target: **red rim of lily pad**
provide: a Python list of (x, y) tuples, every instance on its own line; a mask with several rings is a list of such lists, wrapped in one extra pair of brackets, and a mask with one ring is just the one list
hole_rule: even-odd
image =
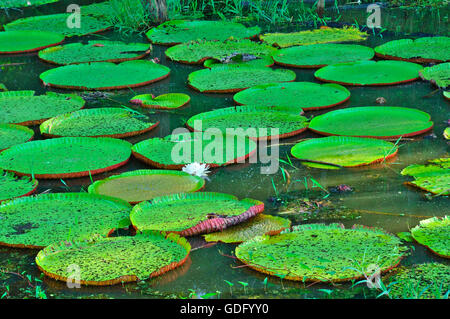
[[(191, 99), (189, 95), (181, 93), (170, 93), (166, 94), (160, 95), (155, 98), (157, 98), (164, 95), (183, 94), (187, 97), (186, 101), (182, 104), (176, 107), (164, 107), (160, 105), (156, 104), (145, 104), (144, 100), (142, 99), (138, 99), (139, 95), (130, 100), (130, 103), (132, 103), (144, 108), (160, 109), (163, 110), (172, 110), (176, 109), (181, 108), (189, 104)], [(154, 100), (155, 96), (153, 94), (151, 95)]]

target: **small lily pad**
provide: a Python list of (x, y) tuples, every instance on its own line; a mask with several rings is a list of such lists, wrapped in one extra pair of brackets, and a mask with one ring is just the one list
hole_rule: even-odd
[[(419, 71), (419, 74), (422, 79), (429, 81), (433, 84), (439, 87), (445, 89), (450, 86), (450, 62), (448, 63), (443, 63), (435, 65), (431, 67), (427, 67)], [(443, 94), (447, 93), (449, 92), (446, 92)]]
[(419, 243), (427, 247), (434, 253), (442, 257), (450, 258), (450, 238), (449, 234), (450, 230), (450, 216), (446, 216), (442, 218), (435, 217), (420, 221), (420, 224), (411, 229), (411, 234), (414, 239)]
[(435, 160), (431, 160), (428, 165), (422, 165), (414, 164), (407, 167), (401, 171), (401, 175), (409, 175), (414, 177), (414, 181), (407, 182), (407, 184), (417, 187), (436, 195), (450, 195), (450, 158), (442, 158)]
[(163, 94), (155, 97), (151, 94), (146, 94), (138, 95), (134, 97), (129, 101), (132, 103), (137, 104), (142, 107), (167, 110), (176, 109), (182, 107), (186, 105), (190, 102), (190, 96), (186, 94), (180, 93), (169, 93), (167, 94)]

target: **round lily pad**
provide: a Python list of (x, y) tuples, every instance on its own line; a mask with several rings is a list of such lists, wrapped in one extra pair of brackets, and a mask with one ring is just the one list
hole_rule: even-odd
[(104, 90), (130, 88), (147, 85), (154, 82), (161, 80), (169, 76), (170, 70), (168, 67), (148, 61), (142, 60), (136, 60), (132, 61), (128, 61), (117, 64), (109, 62), (96, 62), (88, 64), (69, 65), (51, 69), (42, 73), (40, 78), (44, 84), (52, 87), (61, 88), (83, 90)]
[(209, 129), (216, 129), (220, 130), (224, 133), (231, 134), (230, 130), (238, 130), (252, 139), (268, 139), (276, 137), (285, 138), (299, 134), (306, 130), (307, 126), (307, 121), (306, 117), (298, 115), (298, 113), (279, 110), (269, 107), (244, 106), (240, 106), (225, 108), (202, 113), (195, 115), (188, 120), (186, 124), (191, 130), (200, 131), (196, 126), (196, 121), (200, 121), (202, 131)]
[(257, 146), (255, 142), (246, 137), (242, 136), (215, 134), (211, 135), (206, 133), (197, 132), (193, 133), (185, 133), (169, 135), (163, 138), (152, 138), (135, 144), (132, 148), (133, 155), (138, 159), (152, 166), (167, 169), (180, 169), (186, 165), (197, 162), (207, 164), (211, 167), (217, 167), (243, 161), (256, 152)]
[(434, 253), (442, 257), (450, 258), (450, 238), (449, 234), (450, 230), (450, 216), (446, 216), (442, 218), (435, 217), (420, 221), (420, 224), (416, 226), (411, 230), (411, 234), (414, 239), (419, 243), (427, 247)]
[(109, 177), (94, 183), (89, 187), (89, 193), (105, 195), (120, 198), (134, 204), (160, 196), (181, 193), (186, 193), (199, 191), (204, 187), (205, 183), (204, 179), (184, 172), (165, 170), (137, 170)]
[(98, 41), (92, 40), (87, 43), (89, 44), (77, 43), (73, 43), (50, 48), (40, 51), (38, 55), (40, 59), (46, 62), (61, 65), (74, 64), (92, 62), (123, 62), (123, 61), (140, 59), (149, 54), (151, 49), (151, 45), (143, 43), (128, 43), (117, 41)]
[(115, 169), (127, 163), (131, 154), (131, 143), (124, 141), (110, 138), (68, 137), (54, 139), (33, 141), (23, 144), (14, 146), (0, 153), (0, 167), (7, 170), (16, 172), (19, 175), (24, 175), (33, 176), (37, 178), (71, 178), (92, 175)]
[(329, 65), (318, 70), (313, 74), (316, 78), (322, 81), (336, 83), (345, 85), (364, 86), (370, 86), (391, 85), (405, 83), (417, 80), (419, 77), (419, 72), (422, 67), (418, 64), (401, 61), (357, 61), (359, 62), (343, 63)]
[(258, 214), (258, 215), (243, 223), (219, 232), (212, 233), (204, 235), (205, 240), (208, 242), (216, 242), (218, 241), (226, 243), (241, 243), (257, 236), (268, 235), (276, 235), (285, 229), (290, 227), (291, 223), (288, 219), (270, 215)]
[(378, 229), (355, 225), (352, 229), (347, 229), (341, 224), (324, 225), (320, 224), (308, 224), (293, 227), (292, 231), (286, 230), (275, 236), (259, 236), (243, 243), (236, 248), (235, 255), (241, 261), (257, 271), (291, 280), (306, 281), (338, 282), (364, 278), (364, 271), (374, 266), (383, 273), (397, 266), (405, 253), (406, 247), (401, 246), (401, 240), (395, 236)]
[(4, 150), (10, 147), (15, 145), (24, 143), (33, 139), (34, 131), (26, 127), (18, 125), (10, 124), (0, 124), (0, 151)]
[(208, 69), (200, 70), (192, 72), (188, 77), (188, 85), (194, 89), (204, 93), (232, 93), (240, 91), (253, 86), (270, 83), (295, 81), (296, 75), (293, 71), (285, 69), (278, 69), (274, 70), (266, 67), (248, 67), (242, 66), (240, 67), (223, 65)]
[(166, 45), (172, 45), (199, 40), (217, 40), (222, 41), (227, 39), (232, 36), (232, 38), (237, 39), (250, 38), (256, 36), (260, 31), (260, 27), (254, 27), (248, 28), (241, 24), (237, 23), (222, 21), (204, 21), (172, 20), (161, 24), (147, 32), (146, 34), (148, 38), (152, 43)]
[(36, 189), (38, 185), (38, 181), (29, 177), (19, 177), (12, 173), (0, 169), (0, 202), (14, 198), (27, 196), (32, 194)]
[(344, 87), (338, 84), (320, 84), (309, 82), (290, 82), (286, 83), (275, 83), (259, 85), (244, 90), (235, 94), (233, 98), (236, 103), (243, 105), (253, 105), (283, 107), (289, 107), (293, 109), (314, 110), (327, 108), (335, 106), (345, 102), (350, 98), (350, 92)]
[(235, 196), (221, 193), (215, 193), (201, 192), (187, 194), (183, 193), (154, 198), (151, 202), (143, 202), (135, 206), (130, 214), (130, 218), (133, 225), (138, 231), (155, 230), (178, 233), (182, 236), (190, 236), (222, 230), (243, 222), (260, 213), (264, 210), (264, 203), (251, 199), (238, 200)]
[(402, 60), (419, 63), (440, 62), (450, 61), (450, 37), (423, 37), (415, 40), (407, 39), (394, 40), (386, 43), (375, 48), (376, 55), (387, 59)]
[(85, 101), (77, 95), (73, 94), (61, 94), (50, 92), (48, 92), (44, 95), (36, 96), (34, 91), (7, 91), (5, 92), (0, 92), (0, 123), (9, 123), (25, 125), (37, 125), (52, 117), (62, 114), (79, 110), (84, 107)]
[(24, 53), (38, 51), (42, 49), (56, 45), (64, 41), (64, 36), (60, 34), (52, 32), (30, 31), (6, 31), (4, 32), (0, 32), (0, 54), (9, 54)]
[(398, 147), (392, 143), (385, 141), (375, 139), (341, 136), (331, 136), (322, 138), (306, 140), (299, 143), (291, 148), (291, 154), (296, 158), (302, 161), (302, 164), (310, 167), (325, 168), (334, 168), (331, 166), (325, 164), (327, 163), (334, 164), (343, 167), (353, 167), (357, 166), (368, 165), (386, 160), (395, 156), (398, 151)]
[(439, 87), (445, 89), (450, 86), (450, 62), (446, 63), (443, 63), (435, 65), (431, 67), (427, 67), (419, 71), (419, 74), (422, 79), (429, 81), (433, 84)]
[(39, 6), (45, 4), (57, 2), (60, 0), (3, 0), (0, 4), (0, 8), (8, 9), (15, 8), (19, 8), (33, 6)]
[(191, 247), (187, 240), (174, 234), (167, 234), (156, 232), (147, 232), (134, 236), (127, 236), (111, 238), (95, 237), (89, 240), (81, 241), (62, 242), (51, 245), (40, 251), (36, 258), (36, 263), (39, 269), (52, 278), (66, 282), (71, 276), (71, 266), (76, 265), (81, 269), (80, 276), (80, 284), (101, 286), (118, 284), (125, 282), (140, 281), (158, 276), (184, 264), (189, 255)]
[(154, 123), (147, 122), (135, 117), (133, 113), (121, 108), (100, 108), (96, 109), (86, 109), (57, 116), (46, 121), (40, 125), (40, 131), (43, 136), (48, 137), (109, 137), (122, 138), (139, 135), (154, 129), (160, 122)]
[(119, 199), (85, 193), (60, 193), (58, 194), (42, 194), (35, 196), (20, 198), (5, 202), (0, 205), (0, 215), (2, 222), (2, 226), (0, 230), (0, 245), (21, 248), (42, 248), (55, 242), (66, 240), (90, 238), (94, 234), (109, 235), (116, 229), (130, 226), (129, 216), (131, 205)]
[(268, 56), (249, 56), (240, 54), (229, 58), (220, 60), (216, 59), (209, 59), (205, 60), (203, 66), (207, 68), (211, 68), (224, 65), (246, 66), (249, 67), (269, 67), (274, 65), (274, 61), (272, 57)]
[(362, 45), (344, 44), (315, 44), (317, 45), (298, 46), (282, 49), (277, 52), (272, 56), (276, 64), (292, 67), (305, 68), (319, 68), (331, 64), (337, 63), (352, 62), (372, 59), (375, 53), (373, 49)]
[(308, 128), (317, 133), (324, 135), (341, 135), (361, 137), (388, 138), (408, 137), (418, 135), (428, 131), (433, 128), (433, 123), (429, 114), (413, 108), (395, 107), (368, 106), (366, 107), (356, 107), (337, 110), (315, 117), (311, 121)]
[(186, 105), (190, 102), (190, 96), (186, 94), (180, 93), (170, 93), (164, 94), (155, 97), (151, 94), (144, 94), (133, 97), (129, 102), (140, 105), (142, 107), (158, 109), (163, 109), (167, 110), (176, 109), (182, 107)]
[(420, 165), (416, 164), (410, 165), (401, 171), (401, 175), (409, 175), (414, 177), (414, 181), (408, 182), (406, 184), (414, 186), (436, 195), (450, 195), (450, 158), (442, 158), (438, 159), (430, 160), (428, 165)]

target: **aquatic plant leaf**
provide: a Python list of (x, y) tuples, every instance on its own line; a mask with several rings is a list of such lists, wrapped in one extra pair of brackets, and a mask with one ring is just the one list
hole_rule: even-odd
[(283, 275), (285, 279), (301, 281), (310, 281), (337, 282), (363, 278), (369, 266), (375, 264), (380, 268), (381, 272), (385, 272), (397, 266), (404, 255), (407, 248), (402, 246), (400, 239), (379, 229), (355, 225), (352, 229), (347, 229), (341, 224), (326, 225), (322, 224), (308, 224), (304, 225), (294, 226), (292, 230), (286, 230), (275, 236), (259, 236), (245, 242), (238, 246), (235, 251), (236, 257), (241, 261), (257, 271), (272, 275)]
[(64, 41), (64, 35), (52, 32), (32, 31), (7, 31), (3, 32), (0, 32), (0, 54), (7, 54), (24, 53), (38, 51), (45, 48), (56, 45)]
[(434, 253), (442, 257), (450, 258), (450, 238), (449, 234), (450, 230), (450, 216), (446, 216), (441, 218), (435, 217), (427, 219), (420, 221), (419, 225), (415, 226), (411, 231), (412, 237), (419, 243), (427, 247)]
[(186, 105), (190, 102), (190, 96), (186, 94), (180, 93), (169, 93), (167, 94), (163, 94), (155, 97), (151, 94), (146, 94), (138, 95), (134, 97), (129, 101), (132, 103), (137, 104), (142, 107), (160, 109), (167, 109), (165, 110), (176, 109), (182, 107)]
[(27, 196), (32, 194), (36, 189), (38, 185), (38, 181), (34, 179), (27, 177), (19, 177), (12, 173), (0, 169), (0, 202), (3, 201), (8, 200), (19, 197)]
[(450, 195), (450, 158), (442, 158), (440, 159), (430, 160), (428, 165), (424, 165), (414, 164), (404, 168), (401, 172), (402, 175), (406, 175), (413, 176), (415, 180), (406, 183), (424, 190), (436, 195)]
[(449, 127), (445, 128), (445, 129), (443, 133), (443, 135), (446, 140), (450, 140), (450, 127)]
[(238, 55), (229, 59), (223, 60), (223, 61), (215, 59), (207, 59), (202, 65), (207, 68), (211, 68), (224, 65), (228, 65), (228, 66), (232, 65), (240, 67), (242, 66), (247, 67), (269, 67), (274, 65), (274, 60), (269, 56), (261, 56), (254, 59), (245, 59), (243, 55)]
[(112, 176), (94, 183), (88, 189), (89, 193), (97, 194), (120, 198), (133, 204), (158, 197), (171, 194), (195, 192), (201, 190), (205, 184), (205, 180), (200, 177), (194, 176), (184, 172), (165, 170), (137, 170)]
[(46, 4), (58, 2), (60, 0), (2, 0), (0, 3), (0, 8), (6, 9), (19, 8), (33, 6), (38, 6)]
[(154, 198), (151, 202), (143, 202), (135, 206), (130, 214), (130, 218), (133, 225), (138, 231), (153, 230), (178, 233), (182, 236), (190, 236), (222, 230), (243, 222), (255, 216), (264, 210), (264, 203), (251, 199), (238, 200), (235, 196), (227, 194), (217, 193), (200, 192), (198, 193), (184, 193), (176, 194)]
[(24, 143), (32, 139), (34, 135), (34, 131), (26, 127), (12, 124), (0, 124), (0, 151), (4, 150), (10, 147), (15, 145)]
[(421, 134), (433, 128), (433, 123), (429, 114), (419, 110), (411, 108), (397, 107), (391, 106), (387, 107), (377, 106), (367, 106), (363, 107), (354, 107), (332, 111), (322, 115), (312, 118), (308, 128), (317, 133), (324, 135), (341, 135), (361, 137), (388, 138), (408, 137)]
[(368, 86), (391, 85), (404, 83), (413, 81), (419, 79), (419, 71), (423, 68), (418, 64), (401, 61), (358, 61), (356, 62), (332, 64), (318, 70), (313, 74), (316, 78), (322, 81), (346, 85), (359, 86)]
[(254, 86), (235, 94), (233, 98), (236, 103), (243, 105), (253, 105), (279, 107), (287, 107), (293, 109), (314, 110), (331, 107), (346, 102), (350, 97), (350, 92), (344, 87), (338, 84), (321, 84), (309, 82), (289, 82), (285, 83), (273, 83)]
[(126, 227), (130, 224), (129, 217), (131, 206), (126, 202), (115, 198), (85, 193), (60, 193), (58, 194), (42, 194), (34, 196), (19, 198), (0, 204), (0, 216), (3, 224), (0, 230), (0, 244), (20, 248), (42, 248), (50, 244), (64, 240), (83, 239), (89, 238), (94, 234), (109, 235), (114, 229)]
[(450, 62), (448, 63), (443, 63), (435, 65), (431, 67), (427, 67), (419, 71), (419, 74), (422, 79), (429, 81), (440, 88), (445, 89), (450, 86)]
[(444, 97), (448, 100), (450, 100), (450, 91), (444, 91), (443, 94)]
[(37, 178), (69, 178), (93, 175), (120, 167), (127, 162), (131, 154), (131, 144), (125, 141), (109, 138), (68, 137), (54, 139), (33, 141), (24, 144), (16, 145), (0, 153), (0, 167), (6, 170), (13, 171), (20, 175), (33, 175)]

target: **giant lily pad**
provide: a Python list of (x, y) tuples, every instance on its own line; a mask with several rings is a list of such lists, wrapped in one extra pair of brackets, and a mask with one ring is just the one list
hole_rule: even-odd
[(201, 190), (205, 186), (205, 181), (201, 178), (184, 172), (165, 170), (137, 170), (109, 177), (103, 180), (98, 181), (92, 184), (89, 188), (89, 193), (105, 195), (120, 198), (133, 204), (165, 195), (194, 192)]
[(450, 86), (450, 62), (448, 63), (442, 63), (431, 67), (427, 67), (419, 71), (419, 74), (422, 79), (427, 80), (439, 87), (445, 89)]
[(422, 67), (418, 64), (401, 61), (359, 61), (357, 62), (332, 64), (318, 70), (313, 74), (316, 78), (322, 81), (336, 83), (345, 85), (364, 86), (374, 86), (399, 84), (413, 81), (419, 78), (419, 72)]
[(190, 236), (222, 230), (245, 221), (255, 216), (264, 210), (264, 203), (251, 199), (238, 200), (235, 196), (226, 194), (201, 192), (188, 194), (183, 193), (155, 198), (150, 202), (143, 202), (135, 206), (130, 214), (130, 218), (133, 225), (138, 231), (153, 230), (178, 233), (182, 236)]
[(173, 20), (161, 24), (147, 32), (146, 34), (148, 38), (152, 43), (166, 45), (173, 45), (198, 40), (217, 40), (221, 41), (225, 40), (231, 36), (235, 39), (251, 38), (257, 35), (260, 31), (259, 27), (255, 27), (247, 28), (241, 24), (223, 21), (199, 21)]
[(40, 77), (44, 84), (52, 87), (83, 90), (104, 90), (129, 88), (143, 86), (163, 79), (169, 76), (170, 70), (168, 67), (148, 61), (140, 60), (128, 61), (117, 64), (106, 62), (98, 62), (87, 64), (69, 65), (51, 69), (42, 73)]
[(182, 107), (188, 104), (190, 100), (189, 95), (181, 93), (170, 93), (166, 94), (163, 94), (156, 97), (151, 94), (144, 94), (133, 97), (129, 102), (140, 105), (142, 107), (168, 110), (175, 109)]
[(211, 68), (219, 66), (228, 65), (242, 66), (253, 67), (268, 67), (274, 65), (274, 59), (270, 56), (258, 56), (242, 54), (237, 54), (235, 55), (233, 54), (223, 59), (209, 59), (205, 60), (203, 66), (207, 68)]
[(375, 48), (376, 55), (383, 58), (421, 63), (436, 62), (444, 62), (450, 60), (450, 37), (425, 37), (414, 40), (408, 39), (393, 40)]
[(414, 164), (407, 167), (401, 171), (401, 175), (408, 175), (413, 176), (415, 180), (407, 183), (408, 184), (419, 188), (432, 193), (436, 195), (450, 195), (450, 158), (443, 158), (441, 159), (430, 160), (430, 165), (422, 165)]
[(231, 134), (229, 130), (239, 131), (251, 138), (256, 139), (269, 139), (275, 137), (284, 138), (296, 135), (306, 130), (307, 126), (307, 118), (296, 113), (274, 109), (270, 107), (264, 107), (248, 106), (247, 105), (234, 107), (224, 108), (202, 113), (195, 115), (188, 120), (186, 124), (190, 129), (200, 131), (196, 126), (196, 121), (201, 121), (201, 130), (204, 131), (208, 129), (217, 129), (225, 133)]
[(20, 248), (42, 248), (52, 243), (64, 240), (81, 239), (89, 238), (93, 234), (110, 235), (114, 229), (127, 227), (130, 223), (129, 214), (132, 206), (123, 200), (98, 195), (83, 193), (61, 193), (59, 194), (41, 194), (36, 196), (20, 198), (5, 202), (0, 205), (0, 216), (3, 224), (0, 230), (0, 244)]
[(187, 164), (198, 162), (199, 163), (207, 164), (211, 167), (217, 167), (243, 161), (256, 152), (257, 146), (255, 142), (246, 137), (242, 136), (215, 134), (211, 135), (206, 133), (197, 132), (195, 133), (185, 133), (169, 135), (163, 138), (152, 138), (136, 144), (132, 147), (133, 155), (140, 160), (148, 164), (159, 168), (170, 169), (180, 169)]
[(411, 234), (414, 239), (419, 243), (427, 247), (434, 253), (442, 257), (450, 258), (450, 217), (446, 216), (442, 218), (435, 217), (420, 221), (420, 224), (415, 227), (411, 230)]
[(361, 137), (388, 138), (393, 138), (414, 136), (428, 131), (433, 128), (433, 123), (429, 114), (419, 110), (410, 108), (397, 107), (366, 106), (368, 107), (356, 107), (337, 110), (318, 116), (312, 119), (309, 125), (310, 130), (323, 135), (341, 135)]
[(62, 242), (51, 245), (38, 253), (36, 260), (37, 267), (49, 277), (66, 282), (71, 276), (71, 265), (78, 265), (82, 271), (79, 280), (82, 285), (111, 285), (125, 282), (138, 281), (158, 276), (182, 265), (187, 260), (191, 247), (187, 240), (174, 234), (167, 234), (156, 232), (146, 232), (132, 237), (128, 236), (109, 238), (98, 237), (83, 241)]
[(0, 167), (7, 170), (13, 171), (20, 175), (32, 175), (38, 178), (69, 178), (93, 175), (117, 168), (127, 163), (131, 154), (131, 144), (125, 141), (109, 138), (67, 137), (54, 139), (34, 141), (19, 145), (14, 146), (0, 153)]
[(12, 124), (0, 124), (0, 151), (8, 148), (14, 145), (21, 144), (26, 142), (32, 139), (34, 135), (34, 131), (26, 127), (21, 126)]
[(64, 36), (60, 34), (52, 32), (30, 31), (6, 31), (4, 32), (0, 32), (0, 54), (7, 54), (24, 53), (38, 51), (45, 48), (56, 45), (64, 41)]
[(348, 44), (315, 44), (317, 45), (298, 46), (282, 49), (277, 52), (273, 55), (273, 58), (277, 64), (285, 66), (304, 68), (317, 68), (336, 63), (353, 62), (363, 60), (371, 60), (375, 54), (373, 49), (365, 46)]
[(35, 91), (8, 91), (4, 92), (0, 92), (0, 123), (11, 123), (25, 125), (34, 125), (42, 123), (47, 119), (65, 113), (76, 111), (84, 107), (85, 101), (77, 95), (71, 94), (59, 94), (51, 92), (47, 92), (45, 95), (35, 96)]
[(267, 274), (279, 276), (289, 280), (334, 282), (349, 281), (355, 279), (364, 278), (364, 273), (371, 266), (376, 265), (382, 273), (398, 266), (406, 248), (401, 246), (400, 239), (381, 230), (357, 225), (350, 229), (346, 229), (342, 224), (325, 225), (321, 224), (308, 224), (304, 225), (294, 226), (292, 231), (287, 230), (276, 236), (259, 236), (245, 242), (237, 247), (235, 253), (237, 258), (250, 267), (256, 270)]
[(159, 122), (155, 123), (149, 123), (134, 117), (134, 114), (122, 108), (100, 108), (96, 109), (87, 109), (61, 115), (57, 116), (46, 121), (40, 125), (40, 130), (41, 134), (47, 137), (108, 137), (123, 138), (142, 134), (151, 130), (157, 126)]
[(36, 189), (38, 185), (38, 181), (27, 177), (19, 177), (14, 174), (10, 172), (4, 171), (0, 168), (0, 202), (6, 200), (31, 195)]
[(303, 141), (295, 145), (291, 150), (291, 154), (298, 159), (305, 165), (310, 167), (325, 168), (334, 168), (332, 167), (323, 163), (328, 163), (345, 167), (351, 167), (367, 165), (385, 160), (395, 156), (399, 148), (392, 143), (375, 139), (341, 136), (331, 136), (328, 137)]
[(343, 86), (336, 84), (320, 84), (309, 82), (289, 82), (287, 83), (275, 83), (259, 85), (244, 90), (235, 94), (233, 98), (236, 103), (243, 105), (255, 105), (281, 107), (289, 107), (293, 109), (314, 110), (331, 107), (346, 102), (350, 97), (350, 92)]
[(0, 8), (10, 9), (13, 8), (19, 8), (33, 6), (38, 6), (50, 3), (58, 2), (60, 0), (2, 0), (0, 3)]
[(50, 48), (40, 51), (38, 55), (40, 59), (50, 63), (61, 65), (74, 64), (92, 62), (120, 62), (130, 60), (134, 60), (142, 58), (149, 54), (151, 49), (151, 45), (143, 43), (127, 43), (116, 41), (98, 41), (92, 40), (87, 43), (89, 44), (74, 43)]
[(224, 65), (208, 69), (200, 70), (192, 72), (188, 77), (188, 85), (192, 88), (204, 93), (231, 93), (240, 91), (253, 86), (270, 83), (295, 81), (296, 75), (293, 71), (285, 69), (279, 69), (275, 70), (264, 67), (251, 67), (239, 66), (241, 67)]

